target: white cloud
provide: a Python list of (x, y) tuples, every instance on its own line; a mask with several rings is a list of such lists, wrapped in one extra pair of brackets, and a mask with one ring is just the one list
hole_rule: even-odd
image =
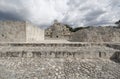
[(97, 25), (102, 25), (111, 24), (120, 19), (120, 1), (118, 0), (0, 0), (0, 19), (4, 20), (8, 19), (9, 21), (10, 19), (17, 20), (25, 20), (30, 21), (35, 24), (42, 26), (43, 25), (50, 25), (53, 21), (54, 19), (58, 19), (60, 22), (67, 23), (74, 26), (80, 26)]

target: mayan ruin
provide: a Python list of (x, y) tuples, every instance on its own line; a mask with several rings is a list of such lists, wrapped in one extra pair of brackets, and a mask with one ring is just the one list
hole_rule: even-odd
[(40, 29), (42, 28), (37, 27), (30, 23), (25, 21), (0, 21), (0, 79), (119, 79), (120, 77), (120, 28), (116, 27), (91, 27), (79, 29), (78, 31), (71, 31), (66, 25), (56, 21), (49, 27), (45, 29)]
[(68, 29), (70, 28), (67, 28), (64, 24), (60, 23), (56, 20), (55, 20), (53, 25), (45, 30), (45, 39), (59, 39), (57, 40), (61, 39), (70, 40), (71, 38), (71, 36), (72, 32)]

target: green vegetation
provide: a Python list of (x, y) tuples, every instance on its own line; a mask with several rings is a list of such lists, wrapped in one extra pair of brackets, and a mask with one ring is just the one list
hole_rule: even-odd
[(68, 28), (70, 28), (68, 29), (72, 32), (75, 30), (73, 28), (66, 24), (64, 25)]
[(87, 27), (79, 27), (73, 28), (66, 24), (64, 25), (68, 28), (70, 28), (68, 29), (72, 32), (76, 32), (76, 31), (84, 29), (89, 28), (89, 26)]
[(120, 21), (119, 19), (117, 22), (114, 23), (119, 27), (120, 27)]

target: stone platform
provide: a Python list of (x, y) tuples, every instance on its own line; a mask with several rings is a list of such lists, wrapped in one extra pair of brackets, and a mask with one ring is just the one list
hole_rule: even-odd
[(119, 79), (120, 77), (120, 61), (119, 63), (120, 57), (120, 43), (81, 43), (75, 42), (77, 43), (0, 43), (0, 79)]

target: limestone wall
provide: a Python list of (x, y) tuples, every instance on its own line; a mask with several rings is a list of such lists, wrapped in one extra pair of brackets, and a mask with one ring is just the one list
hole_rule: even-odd
[(0, 42), (38, 42), (42, 40), (44, 40), (44, 30), (42, 30), (38, 27), (37, 26), (33, 26), (33, 25), (27, 22), (23, 21), (22, 22), (20, 21), (0, 21)]
[(26, 39), (26, 34), (25, 30), (26, 30), (25, 26), (25, 22), (21, 22), (17, 21), (16, 22), (12, 21), (0, 21), (0, 42), (24, 42)]
[(26, 26), (26, 42), (39, 42), (43, 40), (44, 40), (44, 30), (43, 30), (36, 26), (31, 25), (33, 24), (27, 23)]

